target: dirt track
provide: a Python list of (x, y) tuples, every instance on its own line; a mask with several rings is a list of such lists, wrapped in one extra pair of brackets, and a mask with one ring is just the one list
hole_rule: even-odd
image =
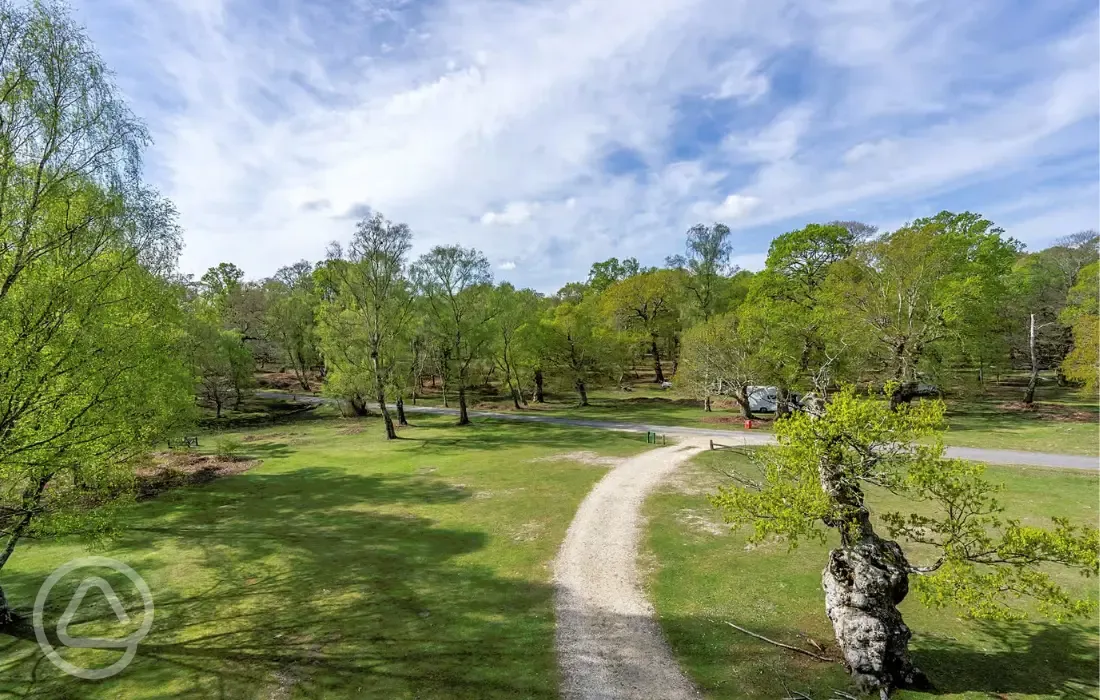
[(640, 532), (641, 508), (647, 493), (682, 462), (706, 447), (706, 441), (694, 437), (679, 444), (646, 452), (615, 467), (593, 488), (578, 510), (555, 561), (557, 627), (556, 644), (562, 679), (561, 696), (569, 700), (693, 700), (701, 696), (682, 672), (668, 648), (640, 583), (636, 565)]

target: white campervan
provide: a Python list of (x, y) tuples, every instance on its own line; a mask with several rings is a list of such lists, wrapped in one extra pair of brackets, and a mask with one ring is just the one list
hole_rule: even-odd
[[(774, 386), (749, 386), (747, 389), (750, 412), (776, 413), (778, 404), (778, 388)], [(791, 391), (788, 400), (792, 409), (799, 407), (800, 395)]]

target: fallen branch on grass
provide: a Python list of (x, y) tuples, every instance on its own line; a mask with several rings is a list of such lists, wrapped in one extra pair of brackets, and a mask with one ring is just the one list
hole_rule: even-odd
[(801, 648), (785, 644), (768, 638), (753, 632), (728, 621), (723, 622), (733, 628), (755, 638), (774, 645), (783, 648), (799, 653), (824, 662), (837, 663), (836, 659), (829, 658)]

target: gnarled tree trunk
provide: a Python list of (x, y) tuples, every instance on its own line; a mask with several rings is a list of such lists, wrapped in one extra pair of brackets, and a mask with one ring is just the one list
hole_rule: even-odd
[(847, 668), (860, 689), (867, 693), (878, 692), (883, 699), (895, 688), (927, 689), (931, 686), (924, 674), (912, 664), (908, 649), (911, 633), (897, 608), (908, 593), (910, 567), (899, 545), (876, 534), (872, 526), (861, 488), (826, 456), (820, 462), (819, 475), (821, 487), (834, 503), (833, 515), (826, 519), (826, 525), (837, 529), (841, 536), (841, 546), (831, 551), (822, 578), (826, 609)]
[(856, 542), (833, 550), (822, 576), (826, 609), (845, 660), (845, 664), (857, 686), (865, 693), (877, 692), (884, 697), (895, 688), (927, 689), (930, 685), (926, 677), (912, 662), (908, 648), (911, 633), (897, 608), (908, 592), (908, 564), (899, 545), (871, 532)]

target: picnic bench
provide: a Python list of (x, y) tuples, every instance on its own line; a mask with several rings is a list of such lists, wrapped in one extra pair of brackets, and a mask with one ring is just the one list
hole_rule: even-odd
[(185, 437), (173, 439), (169, 438), (167, 442), (169, 449), (176, 447), (181, 447), (190, 448), (199, 446), (199, 440), (197, 436), (185, 436)]

